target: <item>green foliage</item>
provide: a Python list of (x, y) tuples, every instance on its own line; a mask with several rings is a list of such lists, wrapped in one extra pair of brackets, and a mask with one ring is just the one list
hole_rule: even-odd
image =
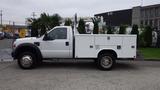
[(71, 18), (70, 20), (69, 18), (65, 20), (65, 24), (63, 25), (67, 26), (71, 26), (72, 24)]
[(150, 26), (146, 26), (145, 28), (144, 37), (144, 41), (146, 42), (146, 46), (149, 47), (151, 46), (152, 42), (152, 28)]
[(146, 43), (144, 39), (145, 31), (142, 31), (140, 35), (139, 36), (139, 46), (142, 47), (146, 47)]
[(108, 26), (107, 29), (107, 34), (113, 34), (113, 31), (111, 26)]
[(93, 34), (98, 34), (99, 27), (98, 24), (99, 21), (95, 18), (92, 18), (92, 20), (94, 24)]
[[(33, 21), (31, 25), (31, 35), (33, 36), (44, 35), (42, 34), (46, 33), (46, 31), (51, 29), (55, 27), (55, 26), (59, 26), (60, 24), (61, 17), (57, 14), (55, 14), (51, 16), (47, 15), (49, 14), (43, 13), (39, 16), (41, 17), (37, 19), (33, 19)], [(41, 33), (38, 33), (38, 29), (40, 32)]]
[(78, 28), (78, 32), (81, 34), (86, 34), (85, 27), (85, 23), (83, 19), (80, 19), (79, 21)]
[(121, 25), (119, 30), (119, 34), (126, 34), (126, 26), (122, 25)]
[(137, 35), (137, 48), (139, 45), (139, 36), (138, 25), (133, 25), (132, 28), (131, 34), (133, 34)]
[(158, 36), (157, 34), (157, 40), (156, 47), (159, 48), (160, 48), (160, 31), (157, 31)]
[(50, 18), (49, 22), (48, 22), (49, 24), (48, 28), (49, 26), (48, 30), (49, 30), (55, 27), (56, 26), (60, 26), (60, 20), (62, 19), (60, 15), (58, 14), (53, 14), (55, 15), (49, 16)]
[(160, 53), (159, 55), (160, 51), (160, 48), (140, 48), (139, 51), (140, 51), (144, 58), (145, 59), (155, 59), (159, 60), (160, 58)]
[(102, 28), (101, 34), (106, 34), (108, 29), (109, 28), (105, 25), (103, 25)]
[(138, 29), (138, 25), (133, 25), (132, 28), (131, 34), (135, 34), (138, 35), (139, 33)]
[(34, 37), (38, 37), (38, 26), (39, 28), (38, 22), (40, 22), (36, 19), (33, 19), (33, 22), (30, 27), (31, 29), (31, 36)]

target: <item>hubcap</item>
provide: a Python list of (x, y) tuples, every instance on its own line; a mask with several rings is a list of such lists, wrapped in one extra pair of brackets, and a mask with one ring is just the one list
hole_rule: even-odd
[(33, 62), (32, 61), (32, 57), (28, 55), (26, 55), (22, 57), (21, 61), (21, 65), (24, 67), (30, 67), (31, 66)]
[(112, 58), (108, 56), (104, 56), (103, 58), (102, 56), (102, 60), (101, 63), (104, 68), (110, 68), (111, 67), (113, 62), (112, 63)]

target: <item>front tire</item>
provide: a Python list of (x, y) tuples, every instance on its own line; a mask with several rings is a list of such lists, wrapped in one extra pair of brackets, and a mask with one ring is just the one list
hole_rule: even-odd
[(108, 53), (99, 55), (97, 63), (99, 69), (102, 70), (111, 70), (115, 64), (115, 57), (111, 54), (106, 54)]
[(20, 68), (25, 69), (31, 69), (36, 67), (36, 62), (37, 64), (36, 60), (36, 57), (33, 53), (29, 52), (24, 52), (21, 54), (20, 55), (18, 59), (18, 64)]

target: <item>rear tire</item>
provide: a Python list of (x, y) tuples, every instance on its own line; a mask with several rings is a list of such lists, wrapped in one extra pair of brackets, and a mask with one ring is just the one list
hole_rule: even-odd
[(30, 52), (23, 52), (23, 53), (19, 55), (18, 60), (18, 64), (20, 68), (25, 69), (30, 69), (35, 68), (37, 64), (36, 60), (37, 58), (35, 57), (37, 56)]
[(115, 63), (115, 57), (111, 54), (106, 53), (99, 55), (97, 62), (98, 68), (101, 70), (110, 70), (114, 67)]

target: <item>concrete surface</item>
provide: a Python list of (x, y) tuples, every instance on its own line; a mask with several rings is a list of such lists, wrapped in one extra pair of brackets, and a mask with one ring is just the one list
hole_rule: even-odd
[(112, 71), (101, 71), (96, 68), (94, 63), (90, 61), (85, 62), (81, 61), (77, 61), (71, 62), (64, 61), (62, 62), (44, 63), (41, 67), (31, 70), (23, 70), (18, 67), (16, 63), (17, 62), (1, 62), (0, 65), (0, 90), (159, 90), (160, 88), (160, 62), (158, 61), (153, 61), (155, 62), (149, 61), (119, 61), (116, 66)]

